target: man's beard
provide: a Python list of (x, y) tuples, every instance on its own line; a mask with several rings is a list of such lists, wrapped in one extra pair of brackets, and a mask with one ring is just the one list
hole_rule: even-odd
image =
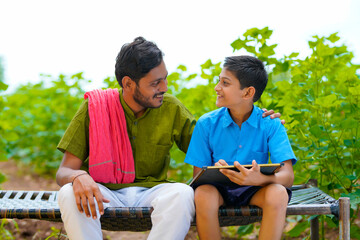
[[(136, 87), (133, 97), (134, 101), (140, 105), (145, 108), (157, 108), (161, 106), (162, 104), (161, 102), (159, 105), (155, 105), (151, 103), (151, 101), (150, 97), (145, 97), (140, 91), (138, 87)], [(159, 95), (163, 95), (165, 93), (163, 92), (159, 92), (161, 93), (156, 94), (152, 97), (153, 99)]]

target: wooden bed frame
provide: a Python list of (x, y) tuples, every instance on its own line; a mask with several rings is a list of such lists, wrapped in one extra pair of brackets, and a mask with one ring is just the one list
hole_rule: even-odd
[[(287, 215), (335, 215), (339, 220), (339, 239), (350, 240), (350, 198), (342, 197), (337, 200), (331, 197), (316, 187), (318, 182), (315, 180), (310, 180), (307, 184), (292, 186), (293, 194), (287, 209)], [(57, 191), (28, 191), (0, 190), (0, 219), (5, 218), (14, 219), (12, 218), (22, 219), (26, 218), (50, 221), (61, 221), (61, 215), (57, 201)], [(145, 231), (150, 230), (152, 225), (150, 216), (153, 209), (150, 207), (125, 207), (123, 208), (107, 208), (101, 218), (102, 229), (116, 231)], [(245, 206), (235, 208), (226, 207), (219, 208), (219, 220), (221, 226), (239, 226), (261, 221), (262, 209), (255, 206)], [(311, 239), (315, 240), (319, 239), (319, 225), (318, 216), (310, 220)], [(191, 224), (195, 227), (195, 221)]]

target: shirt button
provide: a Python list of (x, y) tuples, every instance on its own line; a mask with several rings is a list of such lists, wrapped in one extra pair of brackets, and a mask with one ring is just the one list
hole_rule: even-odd
[(239, 148), (242, 148), (242, 145), (239, 145)]
[(136, 138), (136, 136), (132, 136), (132, 139), (135, 140)]
[(137, 125), (138, 122), (136, 121), (135, 120), (134, 125)]

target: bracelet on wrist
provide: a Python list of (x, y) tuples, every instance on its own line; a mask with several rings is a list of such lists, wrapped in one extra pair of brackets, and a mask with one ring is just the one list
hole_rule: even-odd
[(75, 176), (72, 181), (72, 186), (76, 178), (82, 175), (89, 174), (86, 172), (84, 173), (82, 173)]

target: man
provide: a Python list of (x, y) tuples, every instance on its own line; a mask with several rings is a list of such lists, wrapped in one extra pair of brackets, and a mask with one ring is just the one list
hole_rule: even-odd
[(115, 72), (117, 80), (122, 88), (119, 92), (120, 103), (124, 111), (128, 133), (134, 158), (135, 172), (135, 179), (133, 183), (118, 184), (110, 183), (96, 183), (89, 174), (89, 123), (88, 100), (85, 100), (71, 122), (57, 148), (65, 153), (56, 177), (57, 182), (61, 187), (58, 199), (64, 225), (70, 239), (102, 239), (101, 227), (99, 219), (105, 208), (110, 207), (154, 207), (151, 217), (153, 226), (147, 239), (184, 239), (195, 214), (193, 189), (183, 183), (171, 183), (166, 179), (170, 160), (169, 151), (174, 141), (182, 151), (186, 152), (196, 122), (194, 118), (181, 102), (167, 93), (167, 72), (163, 59), (163, 54), (157, 46), (141, 37), (137, 37), (132, 43), (123, 46), (116, 59)]

